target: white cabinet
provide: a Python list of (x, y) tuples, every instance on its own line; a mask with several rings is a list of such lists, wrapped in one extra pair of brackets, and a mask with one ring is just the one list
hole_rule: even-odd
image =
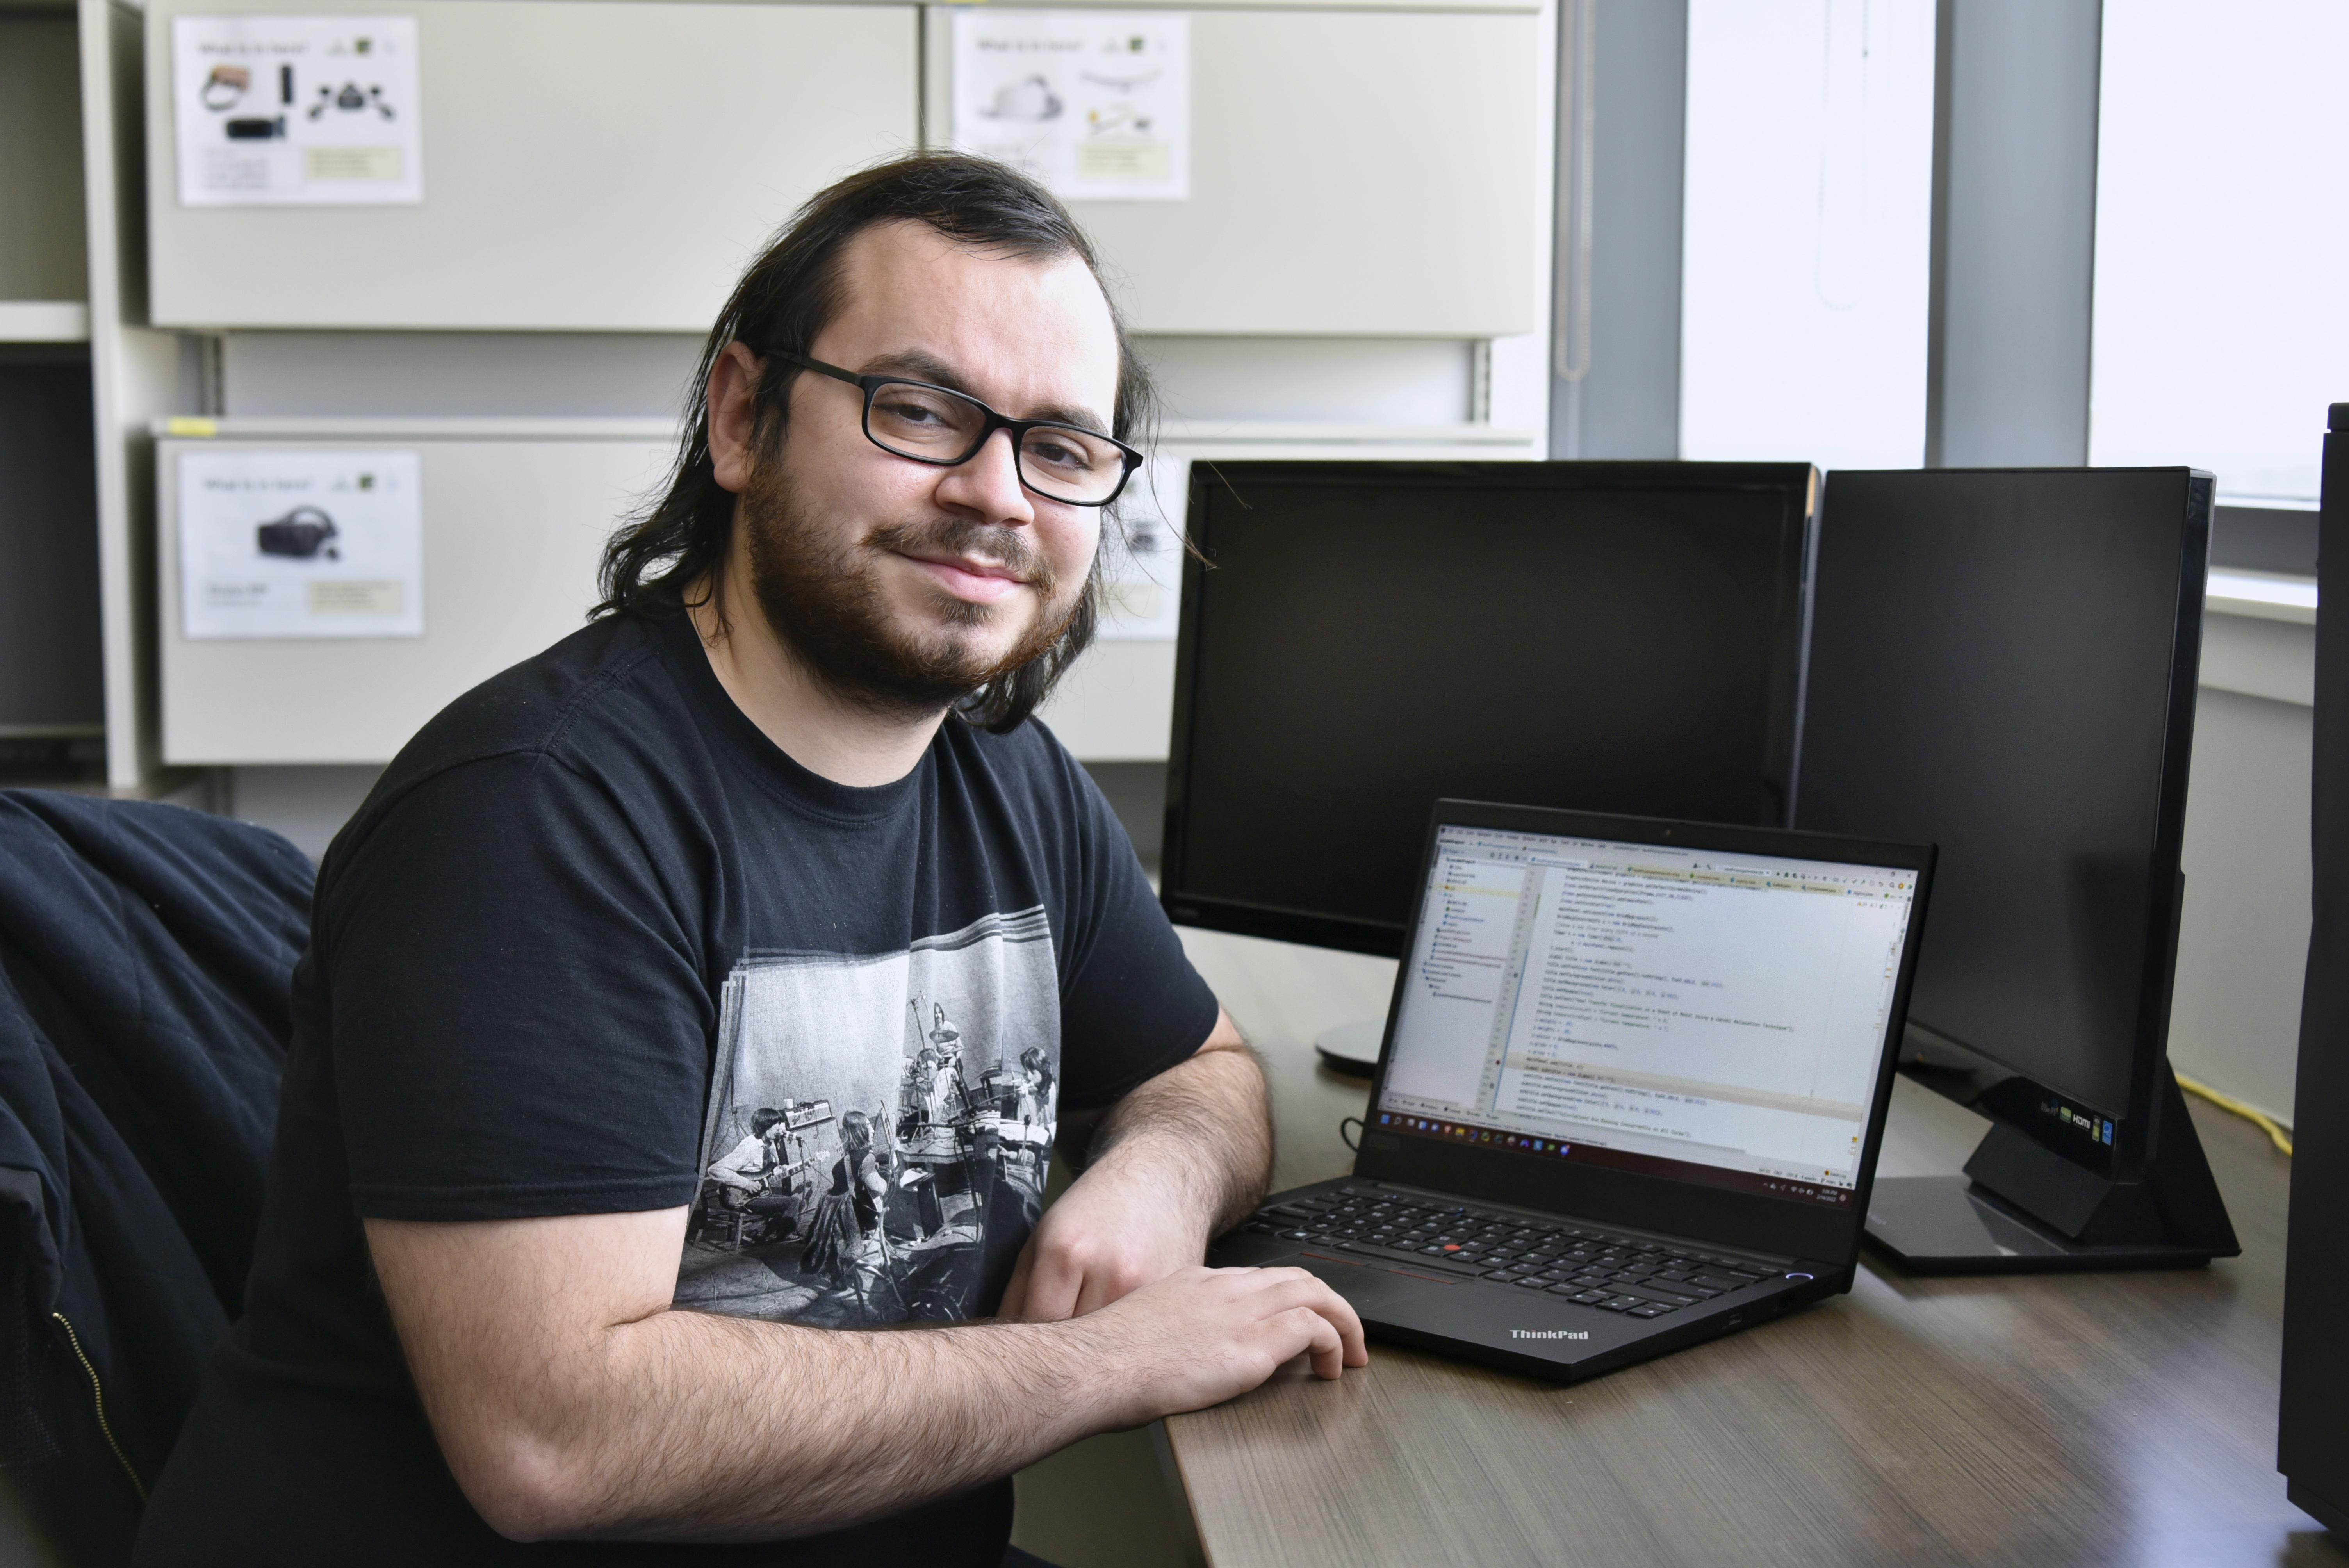
[[(1546, 204), (1538, 199), (1547, 123), (1548, 19), (1534, 9), (1482, 13), (1255, 9), (1233, 7), (1192, 12), (1192, 196), (1185, 201), (1078, 201), (1071, 209), (1101, 246), (1134, 331), (1148, 334), (1495, 337), (1533, 331)], [(943, 145), (950, 137), (951, 14), (936, 6), (929, 14), (929, 138)]]
[[(283, 0), (158, 0), (147, 9), (149, 193), (155, 321), (171, 326), (705, 331), (745, 260), (801, 200), (851, 168), (916, 144), (925, 60), (916, 7), (898, 5), (690, 4), (623, 0), (349, 0), (303, 10), (417, 17), (425, 199), (416, 205), (186, 208), (179, 200), (170, 45), (174, 16), (285, 12)], [(1535, 10), (1288, 10), (1225, 6), (1193, 12), (1193, 197), (1185, 202), (1076, 202), (1121, 279), (1133, 326), (1143, 333), (1487, 338), (1528, 331), (1536, 322), (1547, 18)], [(928, 140), (948, 139), (950, 8), (927, 7)]]
[[(579, 628), (596, 597), (596, 563), (610, 531), (660, 480), (674, 452), (672, 433), (657, 424), (616, 421), (522, 424), (445, 421), (403, 428), (391, 421), (346, 422), (332, 430), (318, 422), (220, 426), (219, 438), (159, 441), (160, 524), (158, 537), (164, 760), (169, 764), (385, 763), (437, 712), (466, 690)], [(178, 462), (188, 450), (282, 450), (305, 447), (343, 452), (378, 449), (421, 455), (423, 635), (360, 639), (190, 639), (181, 626)]]
[[(536, 418), (572, 407), (512, 334), (604, 346), (657, 332), (680, 359), (709, 328), (747, 260), (804, 198), (856, 165), (950, 139), (951, 16), (939, 5), (666, 0), (150, 0), (144, 14), (148, 231), (158, 341), (185, 348), (181, 414), (223, 417), (208, 440), (163, 439), (155, 469), (153, 629), (162, 763), (190, 766), (382, 763), (453, 696), (581, 625), (602, 542), (671, 456), (670, 423)], [(1195, 456), (1539, 457), (1547, 378), (1532, 399), (1497, 396), (1506, 353), (1546, 364), (1554, 14), (1547, 0), (1302, 0), (1282, 6), (1224, 0), (1191, 9), (1193, 157), (1187, 201), (1076, 202), (1134, 328), (1170, 366), (1169, 471)], [(182, 450), (308, 442), (338, 451), (379, 443), (421, 453), (424, 635), (323, 641), (190, 639), (181, 623), (175, 480)], [(175, 17), (328, 13), (417, 19), (423, 201), (409, 205), (188, 207), (179, 201), (169, 48)], [(1128, 627), (1082, 660), (1046, 713), (1080, 756), (1102, 760), (1164, 756), (1173, 653), (1162, 629)], [(240, 344), (269, 343), (282, 386), (264, 389)], [(518, 372), (486, 398), (484, 355)], [(480, 418), (362, 418), (391, 407)], [(611, 379), (625, 356), (579, 354)]]
[[(804, 198), (854, 167), (913, 147), (918, 139), (919, 43), (916, 7), (899, 5), (670, 4), (620, 0), (357, 0), (288, 6), (284, 0), (155, 0), (146, 7), (149, 201), (153, 315), (157, 325), (185, 327), (305, 327), (707, 332), (749, 257)], [(416, 17), (421, 95), (423, 201), (400, 206), (187, 207), (179, 201), (171, 73), (173, 17), (290, 12)]]

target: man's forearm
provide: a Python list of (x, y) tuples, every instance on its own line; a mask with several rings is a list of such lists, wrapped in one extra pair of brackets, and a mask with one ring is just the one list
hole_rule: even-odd
[(561, 1403), (541, 1412), (538, 1460), (551, 1479), (517, 1500), (475, 1499), (497, 1527), (511, 1534), (709, 1541), (761, 1539), (812, 1533), (895, 1512), (1000, 1478), (1077, 1439), (1127, 1418), (1109, 1397), (1125, 1378), (1106, 1377), (1081, 1325), (978, 1325), (891, 1333), (822, 1330), (671, 1310), (610, 1330), (596, 1378), (569, 1383)]
[(724, 1541), (807, 1535), (904, 1511), (1004, 1476), (1082, 1437), (1217, 1402), (1255, 1386), (1301, 1352), (1325, 1378), (1365, 1361), (1359, 1320), (1328, 1285), (1300, 1269), (1182, 1270), (1094, 1314), (1065, 1322), (934, 1326), (896, 1332), (822, 1330), (673, 1310), (651, 1292), (663, 1256), (647, 1243), (682, 1227), (683, 1210), (643, 1213), (437, 1224), (368, 1221), (369, 1244), (426, 1412), (458, 1484), (492, 1528), (508, 1536)]
[(1273, 1145), (1266, 1078), (1262, 1067), (1226, 1020), (1200, 1053), (1133, 1089), (1110, 1111), (1093, 1139), (1088, 1158), (1091, 1170), (1117, 1166), (1123, 1171), (1147, 1171), (1154, 1184), (1164, 1184), (1168, 1197), (1199, 1220), (1202, 1243), (1240, 1221), (1263, 1199), (1270, 1176)]

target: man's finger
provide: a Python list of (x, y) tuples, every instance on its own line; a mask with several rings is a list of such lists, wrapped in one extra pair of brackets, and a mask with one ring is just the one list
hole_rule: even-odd
[(1283, 1276), (1272, 1288), (1272, 1294), (1283, 1310), (1301, 1307), (1317, 1313), (1330, 1324), (1339, 1342), (1343, 1365), (1359, 1367), (1368, 1365), (1366, 1333), (1351, 1304), (1319, 1277), (1301, 1269), (1288, 1268), (1272, 1272)]
[(1334, 1313), (1325, 1310), (1324, 1315), (1330, 1321), (1340, 1336), (1342, 1365), (1360, 1367), (1368, 1365), (1367, 1336), (1358, 1314), (1350, 1302), (1331, 1289), (1329, 1299), (1335, 1309)]
[(1304, 1342), (1303, 1346), (1316, 1376), (1325, 1379), (1336, 1379), (1341, 1377), (1343, 1368), (1343, 1343), (1338, 1327), (1328, 1316), (1309, 1307), (1296, 1309), (1288, 1315)]

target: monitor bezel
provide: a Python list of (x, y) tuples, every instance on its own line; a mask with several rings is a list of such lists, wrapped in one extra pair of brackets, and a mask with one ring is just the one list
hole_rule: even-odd
[(1848, 1204), (1834, 1208), (1667, 1177), (1579, 1164), (1572, 1161), (1382, 1129), (1377, 1119), (1408, 976), (1408, 957), (1398, 965), (1367, 1107), (1355, 1176), (1564, 1214), (1584, 1214), (1616, 1224), (1847, 1267), (1857, 1260), (1886, 1124), (1911, 985), (1930, 903), (1935, 848), (1780, 829), (1698, 823), (1446, 799), (1432, 809), (1417, 885), (1421, 892), (1408, 935), (1415, 936), (1444, 827), (1457, 826), (1903, 869), (1917, 873), (1915, 893), (1878, 1059), (1857, 1181)]
[(1225, 462), (1195, 458), (1189, 468), (1185, 536), (1192, 548), (1184, 560), (1161, 857), (1161, 903), (1174, 923), (1386, 957), (1401, 955), (1408, 923), (1202, 894), (1183, 885), (1189, 839), (1186, 818), (1195, 703), (1201, 603), (1213, 550), (1212, 489), (1221, 486), (1242, 501), (1240, 482), (1255, 487), (1411, 482), (1470, 490), (1504, 484), (1510, 489), (1770, 490), (1785, 499), (1781, 528), (1791, 528), (1796, 585), (1794, 602), (1778, 608), (1780, 646), (1773, 671), (1771, 745), (1764, 770), (1780, 794), (1779, 827), (1793, 821), (1798, 796), (1803, 694), (1806, 673), (1821, 490), (1819, 471), (1809, 463), (1696, 463), (1671, 461), (1584, 461), (1575, 462), (1265, 459)]

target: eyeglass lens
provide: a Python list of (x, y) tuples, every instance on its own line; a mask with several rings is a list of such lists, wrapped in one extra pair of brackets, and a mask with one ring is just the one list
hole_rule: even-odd
[[(937, 463), (957, 463), (974, 456), (987, 428), (987, 415), (980, 406), (941, 389), (913, 383), (888, 382), (874, 388), (869, 406), (867, 431), (875, 443), (898, 455)], [(1019, 444), (1018, 459), (1022, 481), (1046, 497), (1083, 504), (1100, 502), (1116, 492), (1125, 475), (1123, 451), (1108, 439), (1071, 427), (1046, 426), (1026, 429)]]

